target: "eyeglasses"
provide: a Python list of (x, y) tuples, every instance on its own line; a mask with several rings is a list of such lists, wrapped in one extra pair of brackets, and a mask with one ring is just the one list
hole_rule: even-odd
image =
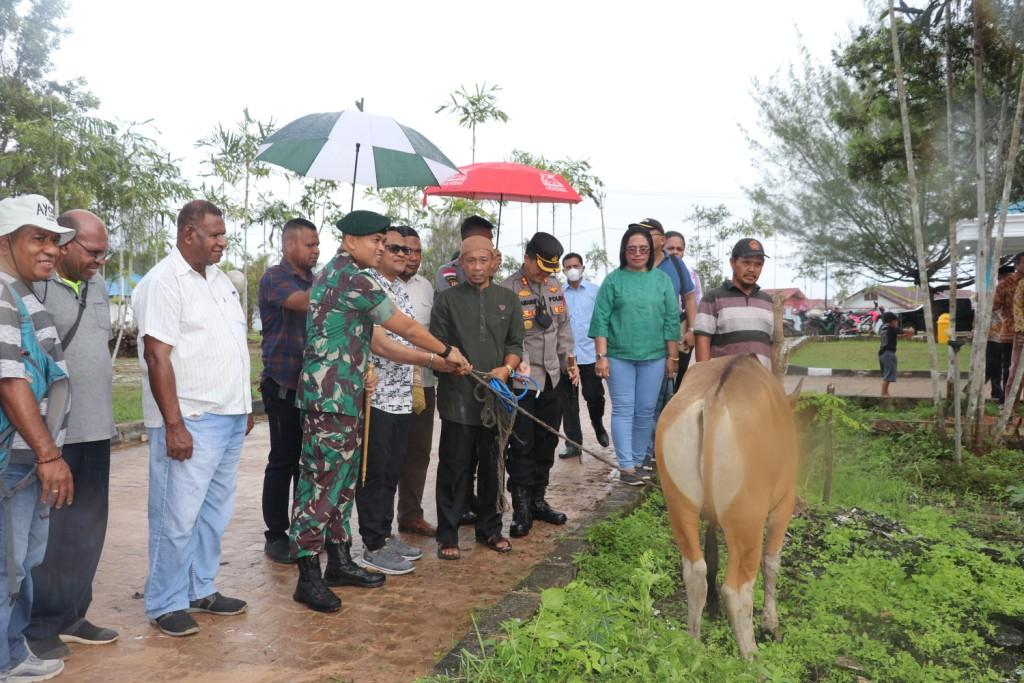
[(400, 253), (407, 256), (412, 253), (412, 249), (406, 246), (394, 244), (388, 244), (384, 246), (389, 252), (396, 255)]
[(113, 253), (112, 250), (93, 250), (88, 248), (80, 241), (76, 237), (71, 240), (76, 243), (90, 256), (97, 261), (104, 261), (109, 260)]
[(625, 250), (627, 253), (641, 255), (646, 255), (650, 253), (650, 248), (647, 246), (627, 246)]

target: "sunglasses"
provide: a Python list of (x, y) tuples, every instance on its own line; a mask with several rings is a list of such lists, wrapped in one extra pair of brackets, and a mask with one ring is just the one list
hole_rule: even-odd
[(407, 256), (412, 254), (412, 248), (406, 246), (394, 244), (388, 244), (384, 246), (389, 252), (396, 255), (400, 253)]
[(650, 248), (646, 246), (629, 246), (624, 250), (628, 253), (634, 254), (643, 255), (649, 254)]

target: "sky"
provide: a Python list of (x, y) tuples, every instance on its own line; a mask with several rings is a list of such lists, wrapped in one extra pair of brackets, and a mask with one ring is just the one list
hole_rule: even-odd
[[(501, 85), (498, 104), (510, 117), (507, 123), (488, 123), (478, 128), (476, 161), (503, 161), (516, 148), (553, 158), (589, 159), (594, 173), (605, 182), (609, 252), (616, 255), (619, 237), (627, 224), (649, 216), (692, 237), (694, 227), (684, 221), (695, 205), (725, 204), (737, 218), (750, 215), (744, 189), (757, 182), (745, 131), (757, 134), (757, 111), (751, 96), (753, 79), (766, 80), (798, 60), (801, 43), (820, 61), (868, 15), (863, 0), (796, 0), (713, 2), (463, 2), (367, 2), (295, 0), (291, 3), (224, 0), (161, 2), (110, 0), (70, 0), (65, 25), (71, 32), (54, 58), (58, 78), (83, 77), (101, 101), (100, 114), (127, 122), (152, 120), (152, 134), (181, 164), (184, 175), (198, 185), (203, 153), (193, 144), (220, 123), (229, 125), (239, 120), (244, 106), (261, 121), (272, 118), (279, 126), (308, 113), (349, 109), (362, 97), (368, 112), (387, 115), (421, 132), (458, 165), (470, 163), (470, 131), (459, 127), (455, 116), (434, 112), (452, 90), (482, 82)], [(762, 277), (763, 287), (801, 286), (809, 296), (823, 296), (823, 283), (798, 282), (791, 266), (798, 247), (780, 239), (767, 241), (771, 258)], [(521, 225), (528, 237), (537, 226), (534, 205), (506, 205), (500, 247), (509, 254), (519, 250)], [(590, 202), (575, 207), (572, 250), (584, 253), (601, 240), (600, 214)], [(558, 208), (554, 232), (568, 248), (568, 210)], [(551, 207), (541, 205), (539, 229), (551, 231)]]

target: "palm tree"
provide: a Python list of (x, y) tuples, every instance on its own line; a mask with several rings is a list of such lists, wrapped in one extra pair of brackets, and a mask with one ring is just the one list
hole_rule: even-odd
[(438, 106), (434, 113), (446, 111), (459, 116), (459, 125), (470, 129), (472, 134), (471, 157), (471, 163), (475, 163), (476, 131), (476, 126), (492, 120), (496, 121), (507, 122), (509, 116), (497, 106), (497, 98), (496, 93), (502, 89), (496, 84), (488, 87), (486, 83), (476, 84), (474, 92), (467, 91), (464, 85), (449, 94), (451, 101)]

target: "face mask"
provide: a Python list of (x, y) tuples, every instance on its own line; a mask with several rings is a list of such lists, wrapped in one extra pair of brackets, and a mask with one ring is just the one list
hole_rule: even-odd
[(565, 274), (568, 281), (572, 282), (576, 282), (582, 279), (582, 271), (577, 268), (570, 268), (565, 271)]

